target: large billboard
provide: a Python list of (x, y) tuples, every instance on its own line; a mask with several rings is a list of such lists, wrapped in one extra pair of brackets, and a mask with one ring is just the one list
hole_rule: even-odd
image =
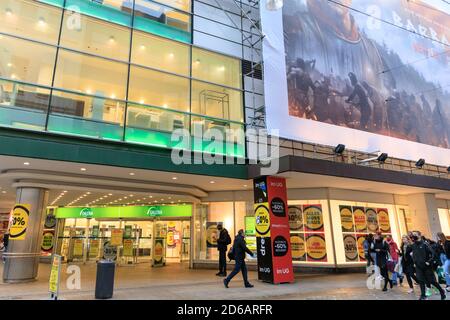
[(282, 10), (272, 11), (262, 8), (262, 22), (264, 35), (265, 86), (267, 121), (268, 129), (279, 129), (281, 137), (329, 145), (345, 144), (349, 148), (370, 152), (387, 152), (392, 156), (414, 160), (425, 158), (427, 162), (448, 166), (450, 161), (450, 6), (441, 1), (373, 0), (287, 0)]

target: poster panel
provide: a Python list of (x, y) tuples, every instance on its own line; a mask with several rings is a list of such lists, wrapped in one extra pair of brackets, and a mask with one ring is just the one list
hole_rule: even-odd
[(366, 261), (364, 250), (364, 242), (366, 238), (366, 235), (364, 234), (358, 234), (356, 235), (357, 239), (357, 244), (359, 261)]
[(100, 244), (100, 240), (98, 239), (90, 239), (89, 254), (89, 258), (97, 258), (99, 254)]
[(390, 233), (391, 231), (391, 229), (389, 217), (389, 213), (387, 209), (377, 209), (378, 221), (379, 228), (382, 233)]
[(9, 240), (25, 240), (27, 231), (28, 223), (31, 207), (31, 205), (27, 204), (16, 204), (13, 210), (11, 219), (11, 223), (9, 231), (10, 233)]
[(217, 246), (217, 240), (219, 237), (219, 232), (217, 228), (218, 225), (223, 223), (221, 222), (207, 222), (206, 225), (206, 243), (208, 248), (216, 248)]
[(289, 206), (288, 208), (289, 224), (290, 230), (295, 231), (303, 231), (303, 219), (302, 208), (299, 204), (295, 206)]
[(358, 261), (358, 255), (357, 240), (355, 236), (350, 234), (346, 234), (343, 239), (344, 243), (344, 247), (346, 260), (348, 262), (353, 262)]
[(354, 206), (353, 208), (352, 206), (353, 215), (355, 226), (355, 231), (361, 233), (367, 232), (367, 226), (366, 215), (364, 207), (362, 207)]
[(375, 233), (379, 230), (378, 219), (378, 215), (376, 209), (372, 208), (366, 208), (365, 211), (366, 211), (367, 229), (369, 233)]
[(319, 234), (314, 233), (314, 234), (305, 234), (306, 239), (307, 261), (316, 262), (327, 262), (327, 257), (326, 242), (324, 234)]
[(304, 234), (291, 233), (291, 237), (290, 242), (291, 242), (292, 254), (292, 259), (295, 261), (306, 261), (306, 252), (305, 239)]
[(303, 208), (303, 212), (305, 224), (305, 231), (308, 232), (323, 232), (324, 230), (324, 224), (323, 217), (322, 208), (320, 204), (316, 205), (304, 205)]
[[(450, 54), (447, 49), (450, 40), (450, 32), (448, 28), (448, 5), (443, 1), (426, 0), (416, 1), (391, 1), (363, 0), (359, 1), (285, 0), (283, 10), (271, 11), (261, 5), (261, 14), (263, 35), (266, 116), (268, 129), (280, 129), (280, 136), (290, 139), (334, 146), (341, 143), (352, 149), (369, 152), (382, 150), (391, 156), (415, 161), (423, 155), (427, 154), (427, 162), (447, 166), (450, 154), (450, 90), (448, 83), (449, 66), (448, 61)], [(350, 3), (353, 11), (345, 7)]]
[(354, 224), (353, 219), (352, 208), (349, 206), (339, 206), (341, 222), (342, 230), (342, 232), (354, 232)]

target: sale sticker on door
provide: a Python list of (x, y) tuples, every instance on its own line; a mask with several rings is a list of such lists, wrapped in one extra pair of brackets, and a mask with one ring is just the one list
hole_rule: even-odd
[(28, 224), (31, 207), (31, 205), (27, 204), (16, 204), (13, 210), (10, 229), (10, 240), (25, 240)]

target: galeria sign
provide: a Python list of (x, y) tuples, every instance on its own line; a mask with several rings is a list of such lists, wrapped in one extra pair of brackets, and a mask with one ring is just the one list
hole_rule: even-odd
[(31, 207), (31, 205), (27, 204), (16, 204), (13, 210), (11, 223), (10, 230), (10, 240), (25, 240), (28, 224)]
[(264, 281), (275, 284), (282, 283), (293, 282), (294, 279), (293, 274), (292, 255), (291, 251), (289, 219), (287, 203), (287, 199), (286, 182), (284, 178), (272, 177), (262, 177), (254, 180), (254, 197), (255, 227), (257, 239), (258, 271), (258, 279)]

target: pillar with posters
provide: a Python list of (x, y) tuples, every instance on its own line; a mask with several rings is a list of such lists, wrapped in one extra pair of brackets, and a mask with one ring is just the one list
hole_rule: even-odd
[(287, 211), (287, 199), (286, 182), (284, 178), (267, 176), (254, 179), (254, 197), (255, 225), (257, 240), (258, 272), (258, 280), (275, 284), (293, 282), (294, 280), (291, 249), (290, 242), (289, 221)]

